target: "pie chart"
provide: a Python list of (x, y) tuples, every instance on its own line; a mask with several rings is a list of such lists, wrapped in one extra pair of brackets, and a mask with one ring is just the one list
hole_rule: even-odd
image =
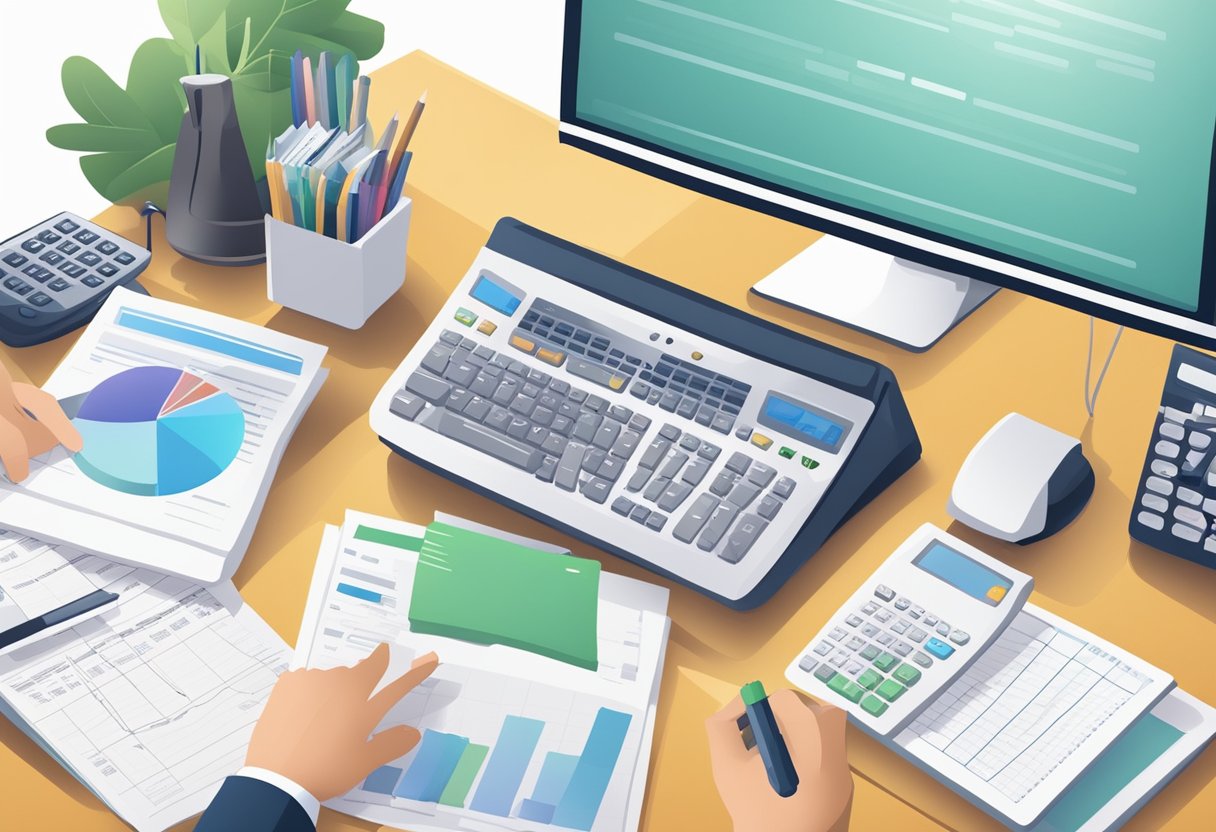
[(87, 477), (115, 491), (142, 496), (164, 496), (191, 490), (215, 478), (234, 461), (245, 437), (245, 416), (236, 399), (213, 384), (181, 369), (153, 366), (124, 370), (99, 384), (83, 398), (72, 420), (84, 440), (83, 449), (72, 458)]

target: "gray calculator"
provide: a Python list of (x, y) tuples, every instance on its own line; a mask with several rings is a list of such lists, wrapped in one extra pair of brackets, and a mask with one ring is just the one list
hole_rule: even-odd
[(90, 221), (68, 212), (61, 212), (0, 243), (0, 341), (15, 347), (30, 346), (54, 339), (87, 323), (117, 285), (143, 291), (133, 280), (147, 267), (151, 256), (148, 250)]

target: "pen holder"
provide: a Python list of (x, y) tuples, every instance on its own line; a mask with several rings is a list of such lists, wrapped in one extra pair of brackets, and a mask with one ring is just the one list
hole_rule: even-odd
[(279, 220), (271, 216), (266, 217), (268, 299), (286, 307), (350, 329), (357, 329), (404, 284), (407, 244), (412, 201), (405, 197), (356, 243), (346, 243)]

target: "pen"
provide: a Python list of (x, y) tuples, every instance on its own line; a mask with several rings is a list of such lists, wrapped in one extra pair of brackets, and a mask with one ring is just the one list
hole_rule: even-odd
[(0, 649), (6, 648), (32, 636), (43, 630), (87, 613), (118, 600), (119, 595), (98, 589), (80, 598), (37, 617), (0, 632)]
[(780, 797), (791, 797), (797, 790), (799, 779), (787, 746), (781, 734), (764, 688), (760, 681), (754, 681), (742, 687), (740, 693), (755, 740), (771, 786)]

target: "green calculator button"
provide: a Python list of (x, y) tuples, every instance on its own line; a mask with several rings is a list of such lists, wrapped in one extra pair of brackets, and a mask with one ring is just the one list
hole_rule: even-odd
[(865, 692), (862, 688), (850, 680), (843, 674), (837, 673), (827, 684), (830, 689), (847, 699), (851, 702), (856, 703), (860, 701)]
[(816, 460), (808, 456), (801, 456), (801, 462), (802, 466), (808, 469), (814, 469), (818, 467), (820, 463)]
[(873, 661), (881, 652), (878, 648), (872, 645), (867, 645), (861, 652), (860, 654), (865, 661)]
[(863, 710), (876, 717), (880, 716), (887, 710), (888, 705), (873, 695), (867, 695), (860, 704)]
[(873, 661), (874, 666), (885, 673), (898, 663), (898, 659), (889, 653), (883, 652)]
[(476, 321), (478, 317), (476, 314), (465, 308), (461, 307), (456, 310), (454, 317), (456, 321), (457, 321), (465, 326), (471, 327)]
[(885, 679), (876, 691), (878, 695), (891, 702), (896, 701), (902, 694), (907, 689), (897, 682), (891, 679)]
[(872, 690), (881, 682), (883, 677), (872, 669), (866, 669), (857, 679), (857, 684), (867, 690)]
[(920, 671), (914, 667), (905, 663), (900, 665), (892, 674), (893, 678), (909, 688), (918, 682), (922, 675)]
[(784, 446), (779, 449), (779, 454), (782, 458), (791, 459), (795, 456), (796, 452), (795, 449), (785, 446)]

